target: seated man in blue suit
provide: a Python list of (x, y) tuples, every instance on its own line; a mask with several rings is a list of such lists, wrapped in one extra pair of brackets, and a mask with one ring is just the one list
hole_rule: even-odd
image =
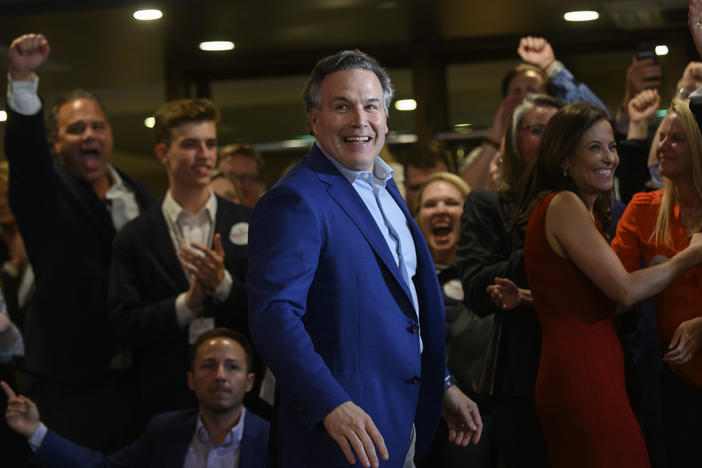
[(220, 466), (239, 468), (265, 468), (269, 423), (244, 408), (243, 397), (253, 386), (254, 374), (250, 372), (252, 361), (251, 346), (244, 336), (235, 331), (223, 328), (217, 328), (201, 334), (192, 348), (190, 370), (187, 374), (188, 383), (199, 403), (199, 410), (189, 410), (158, 414), (151, 420), (145, 433), (137, 441), (108, 456), (70, 442), (41, 424), (36, 404), (24, 396), (17, 396), (5, 382), (0, 383), (8, 397), (6, 416), (8, 425), (17, 432), (26, 437), (35, 453), (32, 461), (39, 466), (52, 467), (176, 467), (191, 468), (207, 466), (208, 458), (215, 457), (222, 462)]
[(259, 200), (252, 215), (248, 280), (250, 329), (258, 351), (277, 379), (272, 438), (274, 466), (312, 468), (360, 463), (364, 466), (413, 467), (415, 454), (421, 457), (433, 438), (442, 409), (450, 428), (449, 438), (460, 445), (478, 441), (482, 427), (477, 406), (454, 385), (446, 370), (444, 352), (444, 311), (441, 293), (428, 247), (398, 191), (388, 165), (378, 156), (387, 132), (387, 111), (394, 92), (387, 72), (372, 58), (357, 50), (341, 52), (321, 60), (313, 70), (303, 95), (316, 144), (310, 153)]
[(216, 161), (218, 108), (208, 99), (180, 99), (166, 102), (155, 113), (155, 155), (164, 166), (168, 177), (169, 187), (162, 203), (154, 206), (124, 227), (114, 239), (108, 299), (112, 332), (117, 344), (133, 351), (140, 385), (142, 424), (157, 413), (195, 407), (195, 402), (183, 379), (187, 366), (188, 347), (201, 332), (222, 325), (248, 335), (245, 280), (248, 255), (247, 237), (250, 209), (215, 196), (209, 186)]

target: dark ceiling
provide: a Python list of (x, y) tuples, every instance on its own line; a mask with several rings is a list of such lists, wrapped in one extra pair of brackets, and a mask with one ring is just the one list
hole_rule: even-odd
[[(161, 172), (151, 155), (152, 137), (143, 122), (167, 97), (209, 95), (221, 107), (220, 142), (247, 141), (261, 144), (293, 139), (307, 133), (300, 95), (307, 74), (318, 59), (341, 48), (360, 48), (372, 54), (390, 69), (399, 97), (418, 97), (419, 111), (404, 113), (393, 111), (389, 128), (401, 134), (449, 132), (456, 123), (470, 123), (477, 129), (488, 127), (500, 100), (499, 83), (503, 74), (519, 60), (515, 50), (521, 35), (540, 35), (550, 40), (557, 56), (615, 112), (622, 97), (625, 71), (637, 43), (646, 40), (667, 44), (671, 54), (660, 59), (665, 72), (663, 94), (669, 97), (687, 61), (696, 57), (686, 29), (687, 0), (308, 0), (162, 1), (158, 2), (112, 1), (0, 0), (0, 63), (6, 69), (7, 47), (13, 38), (25, 32), (42, 32), (51, 41), (51, 58), (40, 70), (40, 93), (49, 102), (67, 90), (80, 86), (102, 94), (111, 116), (118, 160), (157, 184), (163, 183)], [(576, 24), (564, 22), (561, 14), (570, 9), (597, 9), (602, 16), (596, 22)], [(196, 48), (201, 40), (231, 39), (237, 47), (231, 52), (205, 53)], [(132, 11), (146, 6), (161, 8), (164, 18), (153, 22), (134, 21)], [(285, 157), (276, 163), (276, 151), (268, 153), (271, 172), (286, 164)]]

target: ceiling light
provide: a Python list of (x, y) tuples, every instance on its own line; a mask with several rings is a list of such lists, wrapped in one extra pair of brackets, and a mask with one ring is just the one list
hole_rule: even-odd
[(599, 13), (596, 11), (589, 11), (572, 11), (564, 13), (564, 19), (567, 21), (574, 22), (591, 21), (595, 20), (599, 18)]
[(667, 46), (662, 44), (661, 45), (657, 45), (655, 48), (655, 54), (659, 56), (663, 56), (668, 54), (669, 52), (669, 50)]
[(395, 103), (395, 109), (399, 111), (411, 111), (416, 109), (417, 105), (416, 101), (413, 99), (400, 99), (402, 100), (397, 100)]
[(6, 111), (2, 110), (0, 110), (0, 122), (5, 122), (7, 119), (7, 115)]
[(155, 118), (152, 116), (148, 117), (144, 120), (144, 125), (148, 128), (153, 128), (155, 125)]
[(139, 10), (134, 12), (133, 15), (134, 18), (141, 21), (150, 21), (160, 19), (163, 15), (161, 10), (155, 9), (146, 9), (144, 10)]
[(199, 43), (199, 48), (204, 51), (222, 51), (233, 50), (235, 47), (234, 43), (229, 41), (208, 41)]

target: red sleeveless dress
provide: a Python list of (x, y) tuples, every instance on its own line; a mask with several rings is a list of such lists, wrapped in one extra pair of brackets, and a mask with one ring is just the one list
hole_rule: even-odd
[(630, 406), (625, 386), (624, 358), (622, 349), (614, 328), (615, 305), (569, 260), (563, 259), (549, 246), (545, 231), (546, 210), (557, 192), (548, 195), (534, 210), (530, 218), (526, 234), (524, 253), (527, 274), (542, 332), (541, 356), (535, 391), (536, 408), (540, 418), (553, 468), (646, 468), (650, 465), (642, 433)]

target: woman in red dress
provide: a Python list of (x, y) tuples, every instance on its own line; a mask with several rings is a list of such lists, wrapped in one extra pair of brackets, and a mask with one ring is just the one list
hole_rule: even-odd
[(694, 233), (689, 247), (662, 264), (631, 273), (627, 272), (602, 235), (602, 224), (609, 221), (609, 196), (618, 159), (612, 128), (603, 111), (588, 104), (576, 103), (564, 107), (551, 118), (544, 132), (536, 161), (530, 168), (520, 194), (520, 207), (517, 221), (524, 224), (528, 218), (525, 246), (525, 261), (528, 279), (542, 330), (542, 351), (535, 392), (536, 404), (553, 467), (637, 468), (650, 466), (643, 437), (629, 404), (625, 387), (623, 353), (614, 329), (613, 320), (617, 305), (629, 306), (660, 291), (688, 270), (702, 261), (702, 235)]

